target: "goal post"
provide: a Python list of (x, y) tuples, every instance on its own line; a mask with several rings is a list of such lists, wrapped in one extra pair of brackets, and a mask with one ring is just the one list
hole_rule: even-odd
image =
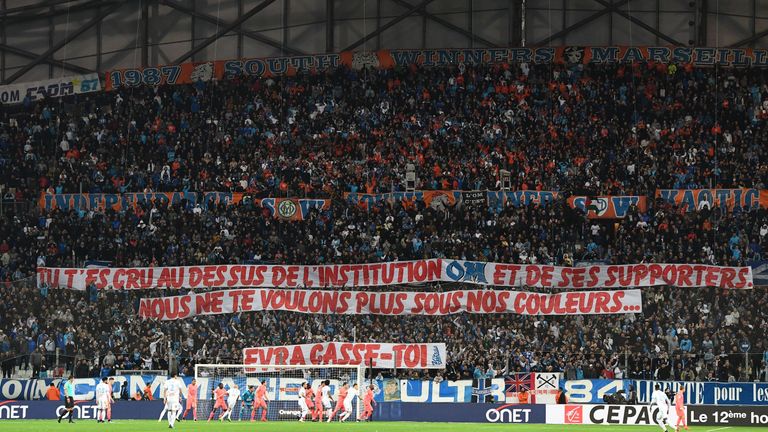
[[(208, 419), (214, 408), (213, 391), (221, 383), (227, 391), (237, 385), (242, 395), (252, 384), (256, 390), (262, 381), (266, 381), (267, 395), (267, 421), (298, 421), (301, 414), (298, 395), (302, 382), (309, 383), (313, 392), (317, 389), (322, 381), (330, 380), (330, 393), (336, 401), (340, 389), (346, 381), (351, 389), (354, 384), (358, 385), (359, 396), (352, 403), (352, 414), (347, 421), (355, 421), (362, 412), (362, 399), (366, 385), (365, 376), (366, 365), (272, 365), (218, 364), (197, 364), (195, 368), (195, 377), (198, 386), (197, 417), (202, 420)], [(232, 421), (251, 420), (251, 410), (243, 407), (240, 399), (232, 413)], [(338, 421), (341, 411), (334, 416), (334, 421)], [(222, 414), (217, 410), (214, 419)], [(259, 411), (256, 421), (262, 417)], [(309, 415), (306, 421), (312, 421)], [(332, 408), (337, 408), (334, 401)]]

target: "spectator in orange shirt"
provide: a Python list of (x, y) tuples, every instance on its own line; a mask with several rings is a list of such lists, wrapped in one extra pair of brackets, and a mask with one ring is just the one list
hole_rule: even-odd
[(60, 400), (61, 398), (61, 394), (60, 392), (52, 382), (46, 392), (46, 399), (49, 400)]
[(152, 390), (150, 384), (147, 384), (145, 388), (144, 389), (143, 399), (146, 400), (151, 401), (155, 399), (153, 399)]
[(523, 388), (523, 391), (518, 394), (519, 404), (528, 404), (529, 402), (529, 395), (527, 390)]

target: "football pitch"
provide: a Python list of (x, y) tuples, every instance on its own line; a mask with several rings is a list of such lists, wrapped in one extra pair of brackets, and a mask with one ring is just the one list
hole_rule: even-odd
[[(607, 425), (603, 426), (559, 425), (495, 424), (463, 423), (425, 423), (403, 422), (337, 423), (328, 424), (289, 422), (230, 422), (221, 423), (217, 421), (207, 422), (203, 421), (193, 422), (186, 422), (177, 423), (174, 430), (195, 432), (232, 431), (299, 432), (315, 431), (406, 432), (466, 432), (481, 431), (550, 432), (560, 431), (609, 432), (621, 431), (648, 432), (661, 430), (656, 426), (623, 426)], [(18, 420), (0, 422), (0, 430), (6, 432), (47, 431), (95, 432), (112, 431), (139, 432), (169, 430), (167, 422), (130, 420), (116, 421), (110, 424), (98, 424), (93, 420), (82, 420), (69, 425), (65, 422), (59, 424), (54, 420)], [(690, 432), (768, 432), (768, 427), (690, 426)]]

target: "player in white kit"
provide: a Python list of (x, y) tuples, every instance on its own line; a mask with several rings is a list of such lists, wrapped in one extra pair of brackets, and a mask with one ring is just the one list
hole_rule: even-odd
[(321, 390), (321, 399), (323, 407), (326, 411), (329, 419), (331, 418), (332, 411), (332, 407), (331, 403), (333, 399), (330, 393), (331, 388), (330, 387), (330, 380), (325, 380), (324, 385)]
[(105, 422), (107, 412), (110, 403), (109, 394), (111, 391), (107, 383), (107, 378), (103, 377), (101, 382), (96, 387), (97, 415), (97, 422), (101, 423)]
[(305, 382), (303, 382), (299, 390), (298, 395), (298, 403), (301, 410), (301, 413), (299, 421), (304, 423), (306, 415), (309, 413), (309, 408), (307, 404), (307, 392), (308, 384)]
[[(659, 409), (655, 419), (656, 422), (663, 431), (667, 432), (666, 424), (669, 424), (668, 416), (669, 418), (670, 402), (668, 397), (661, 389), (660, 385), (656, 383), (655, 388), (652, 394), (649, 406), (652, 410), (655, 405)], [(674, 428), (670, 422), (670, 427)]]
[(352, 413), (353, 409), (353, 402), (355, 398), (359, 396), (358, 386), (356, 382), (348, 391), (346, 398), (344, 399), (343, 408), (344, 412), (340, 417), (340, 421), (343, 422), (349, 418)]
[(169, 428), (174, 428), (175, 422), (182, 409), (180, 401), (181, 397), (181, 384), (178, 379), (176, 373), (173, 373), (171, 379), (165, 382), (165, 399), (167, 411), (167, 417), (169, 425)]
[(237, 403), (240, 396), (240, 391), (238, 385), (234, 384), (232, 388), (228, 390), (228, 397), (227, 399), (228, 409), (225, 413), (220, 419), (221, 421), (226, 417), (231, 423), (231, 417), (237, 406)]

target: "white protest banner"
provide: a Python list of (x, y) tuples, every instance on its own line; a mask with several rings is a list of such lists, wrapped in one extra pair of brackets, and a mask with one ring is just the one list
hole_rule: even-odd
[(479, 314), (510, 313), (525, 315), (570, 315), (636, 313), (642, 311), (641, 290), (589, 291), (571, 291), (552, 294), (494, 290), (463, 290), (440, 292), (369, 292), (279, 289), (233, 289), (166, 297), (140, 299), (139, 316), (148, 319), (171, 320), (187, 318), (200, 315), (211, 315), (242, 312), (268, 311), (287, 311), (311, 314), (329, 314), (422, 315), (437, 316), (462, 312)]
[(561, 267), (546, 265), (526, 265), (494, 263), (441, 259), (392, 262), (369, 264), (305, 265), (212, 265), (177, 267), (113, 268), (37, 268), (37, 286), (45, 284), (50, 287), (83, 290), (91, 283), (100, 289), (209, 288), (264, 287), (292, 288), (375, 287), (432, 282), (457, 282), (504, 287), (529, 287), (575, 289), (602, 288), (625, 288), (667, 285), (677, 287), (713, 287), (743, 289), (753, 289), (753, 276), (751, 267), (728, 267), (694, 264), (658, 264), (602, 265), (583, 267)]
[(99, 91), (101, 90), (101, 86), (98, 74), (92, 73), (93, 74), (71, 76), (31, 82), (21, 83), (16, 83), (0, 86), (0, 103), (7, 104), (18, 104), (23, 102), (28, 95), (32, 102), (48, 97), (53, 98)]
[(446, 365), (446, 345), (442, 343), (355, 343), (328, 342), (307, 344), (244, 348), (243, 353), (244, 364), (263, 365), (277, 364), (286, 365), (357, 365), (362, 364), (379, 368), (399, 368), (444, 369)]

